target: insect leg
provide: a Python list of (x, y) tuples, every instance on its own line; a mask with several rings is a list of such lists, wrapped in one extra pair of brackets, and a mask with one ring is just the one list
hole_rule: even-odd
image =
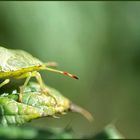
[[(22, 87), (24, 90), (27, 85), (31, 77), (35, 77), (41, 88), (42, 89), (44, 89), (44, 83), (41, 76), (39, 72), (35, 71), (31, 72), (25, 73), (20, 76), (16, 77), (18, 79), (26, 78), (24, 85)], [(24, 92), (24, 91), (23, 90), (23, 92)]]
[[(32, 77), (32, 73), (31, 72), (29, 72), (22, 75), (21, 75), (22, 76), (16, 77), (18, 79), (26, 78), (25, 82), (24, 83), (22, 86), (20, 86), (20, 93), (19, 93), (19, 102), (22, 102), (22, 96), (24, 91), (30, 79)], [(27, 78), (26, 78), (27, 77)]]
[(56, 98), (52, 95), (51, 95), (46, 86), (44, 86), (44, 83), (41, 76), (39, 72), (35, 71), (33, 71), (32, 73), (32, 77), (33, 75), (37, 80), (40, 86), (41, 91), (45, 94), (49, 95), (54, 99), (56, 104), (57, 104), (57, 102)]
[(19, 102), (22, 102), (22, 96), (25, 89), (31, 77), (35, 77), (38, 82), (40, 86), (41, 91), (42, 93), (50, 95), (55, 101), (57, 104), (57, 102), (54, 96), (51, 95), (48, 90), (44, 85), (44, 83), (41, 76), (39, 72), (35, 71), (31, 72), (25, 73), (20, 76), (16, 77), (18, 79), (26, 78), (25, 82), (24, 82), (23, 86), (20, 87), (19, 100)]
[(6, 79), (0, 84), (0, 88), (5, 85), (9, 83), (10, 81), (10, 79)]
[(35, 71), (32, 72), (32, 77), (35, 77), (37, 80), (40, 86), (41, 90), (44, 89), (44, 83), (41, 76), (39, 72)]

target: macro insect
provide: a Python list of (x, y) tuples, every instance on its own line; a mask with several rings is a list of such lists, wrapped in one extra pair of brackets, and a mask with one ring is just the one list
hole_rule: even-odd
[(35, 77), (39, 84), (42, 91), (43, 93), (44, 89), (47, 90), (43, 85), (43, 81), (41, 76), (39, 72), (37, 71), (42, 70), (46, 70), (58, 73), (65, 75), (66, 75), (75, 79), (78, 79), (78, 77), (67, 72), (62, 71), (54, 69), (53, 69), (47, 66), (54, 66), (48, 63), (44, 63), (27, 52), (23, 50), (8, 49), (3, 47), (0, 47), (0, 78), (4, 78), (4, 80), (1, 84), (0, 82), (0, 88), (5, 85), (9, 83), (10, 82), (10, 78), (21, 79), (22, 79), (26, 78), (24, 83), (21, 87), (20, 85), (19, 102), (22, 102), (22, 95), (25, 88), (30, 80), (31, 77)]

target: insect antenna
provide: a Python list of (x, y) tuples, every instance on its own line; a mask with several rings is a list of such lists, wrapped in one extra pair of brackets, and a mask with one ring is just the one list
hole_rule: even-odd
[(83, 116), (88, 120), (91, 122), (94, 120), (93, 116), (86, 110), (79, 106), (73, 103), (71, 103), (70, 106), (70, 111), (79, 113)]
[(54, 69), (46, 67), (45, 68), (45, 69), (50, 71), (62, 74), (70, 77), (76, 79), (80, 79), (78, 77), (67, 72)]
[(47, 67), (57, 67), (58, 65), (58, 63), (53, 61), (51, 62), (47, 62), (43, 64)]

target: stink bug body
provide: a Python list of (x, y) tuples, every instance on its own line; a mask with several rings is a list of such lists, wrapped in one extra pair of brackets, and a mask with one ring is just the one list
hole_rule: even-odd
[(20, 79), (25, 78), (26, 78), (25, 82), (24, 82), (23, 86), (20, 87), (20, 92), (19, 101), (23, 100), (22, 99), (22, 94), (25, 88), (30, 80), (31, 77), (35, 77), (37, 80), (43, 92), (44, 89), (43, 84), (43, 82), (40, 73), (37, 71), (42, 70), (47, 70), (55, 72), (66, 75), (73, 78), (78, 79), (77, 77), (69, 73), (65, 72), (50, 68), (47, 66), (54, 66), (50, 63), (44, 63), (38, 59), (34, 57), (30, 54), (22, 50), (18, 50), (3, 48), (5, 47), (0, 47), (0, 78), (4, 78), (5, 79), (0, 85), (0, 87), (4, 86), (4, 85), (9, 83), (10, 81), (9, 77), (10, 78)]

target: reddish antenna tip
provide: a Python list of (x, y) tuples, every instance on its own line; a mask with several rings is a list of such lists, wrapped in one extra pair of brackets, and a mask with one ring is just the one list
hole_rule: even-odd
[(80, 79), (76, 76), (72, 76), (73, 78), (78, 79)]
[(78, 77), (67, 72), (63, 72), (63, 74), (71, 77), (75, 79), (80, 79)]

